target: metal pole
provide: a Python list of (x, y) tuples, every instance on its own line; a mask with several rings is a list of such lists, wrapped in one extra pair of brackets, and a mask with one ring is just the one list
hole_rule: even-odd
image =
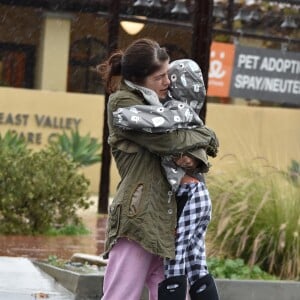
[(233, 24), (234, 8), (234, 0), (230, 0), (228, 1), (227, 16), (227, 29), (230, 31), (234, 30), (233, 29)]
[[(109, 96), (106, 92), (105, 97), (104, 124), (103, 125), (102, 151), (102, 159), (100, 179), (99, 187), (98, 204), (98, 213), (102, 213), (106, 214), (108, 210), (109, 195), (110, 175), (111, 155), (110, 148), (107, 141), (109, 133), (107, 122), (107, 105)], [(115, 0), (113, 1), (109, 1), (108, 29), (108, 54), (110, 54), (117, 49), (118, 45), (119, 25), (119, 20), (120, 6), (121, 0)]]
[[(202, 71), (203, 75), (204, 83), (207, 90), (208, 85), (208, 73), (209, 69), (210, 49), (211, 44), (212, 40), (212, 18), (213, 4), (213, 0), (208, 0), (206, 1), (194, 1), (194, 13), (192, 23), (192, 45), (191, 54), (192, 58), (198, 63)], [(205, 124), (206, 114), (206, 98), (204, 104), (200, 112), (200, 117)]]

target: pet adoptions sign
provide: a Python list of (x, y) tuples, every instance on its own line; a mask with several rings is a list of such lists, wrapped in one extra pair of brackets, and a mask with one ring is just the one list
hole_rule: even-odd
[(235, 59), (233, 75), (232, 77), (230, 95), (233, 97), (239, 97), (249, 99), (256, 99), (275, 102), (282, 104), (300, 105), (300, 54), (293, 52), (247, 47), (237, 45), (235, 51)]

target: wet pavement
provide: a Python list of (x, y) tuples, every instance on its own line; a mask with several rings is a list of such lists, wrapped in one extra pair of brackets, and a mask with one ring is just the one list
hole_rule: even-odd
[(33, 259), (43, 260), (53, 255), (63, 259), (70, 259), (73, 254), (78, 252), (83, 253), (98, 255), (102, 253), (104, 249), (105, 230), (107, 218), (106, 215), (97, 215), (96, 210), (92, 208), (87, 211), (80, 214), (86, 227), (90, 230), (90, 234), (77, 236), (60, 236), (56, 237), (50, 236), (30, 236), (8, 235), (0, 235), (0, 256), (19, 257), (26, 257)]
[(56, 256), (61, 259), (70, 259), (74, 253), (83, 253), (95, 255), (101, 254), (104, 249), (105, 230), (107, 218), (107, 215), (98, 215), (94, 206), (87, 210), (79, 213), (86, 227), (89, 229), (90, 233), (86, 235), (74, 236), (32, 236), (10, 235), (0, 235), (0, 300), (26, 300), (39, 299), (72, 300), (75, 296), (58, 283), (51, 277), (32, 264), (31, 260), (46, 260), (51, 256)]
[(34, 266), (30, 260), (26, 258), (6, 257), (0, 257), (0, 300), (29, 300), (38, 299), (72, 300), (76, 297), (72, 293), (59, 284), (51, 277)]

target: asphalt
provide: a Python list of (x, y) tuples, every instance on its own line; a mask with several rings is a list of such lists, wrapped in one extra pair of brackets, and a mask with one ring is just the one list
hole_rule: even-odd
[(59, 300), (73, 300), (75, 299), (74, 295), (58, 283), (51, 277), (35, 266), (29, 259), (20, 257), (2, 257), (0, 259), (0, 300), (32, 300), (36, 299)]

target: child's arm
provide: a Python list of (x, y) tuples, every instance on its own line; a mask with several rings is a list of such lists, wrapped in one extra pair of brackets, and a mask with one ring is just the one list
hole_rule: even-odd
[(164, 106), (146, 105), (134, 105), (132, 106), (119, 108), (113, 112), (113, 119), (114, 125), (123, 129), (153, 133), (166, 133), (178, 129), (182, 129), (199, 127), (204, 130), (209, 142), (203, 146), (205, 150), (201, 149), (194, 151), (190, 153), (193, 157), (203, 162), (204, 161), (206, 166), (202, 169), (208, 171), (209, 165), (203, 154), (203, 150), (208, 155), (214, 157), (217, 155), (219, 145), (218, 140), (213, 130), (205, 126), (199, 117), (189, 105), (175, 100), (167, 101)]
[(167, 132), (181, 128), (189, 128), (203, 126), (203, 123), (200, 118), (190, 106), (184, 103), (174, 100), (167, 102), (164, 106), (154, 105), (136, 105), (117, 109), (113, 114), (113, 124), (124, 129), (141, 131), (153, 133), (154, 132)]

